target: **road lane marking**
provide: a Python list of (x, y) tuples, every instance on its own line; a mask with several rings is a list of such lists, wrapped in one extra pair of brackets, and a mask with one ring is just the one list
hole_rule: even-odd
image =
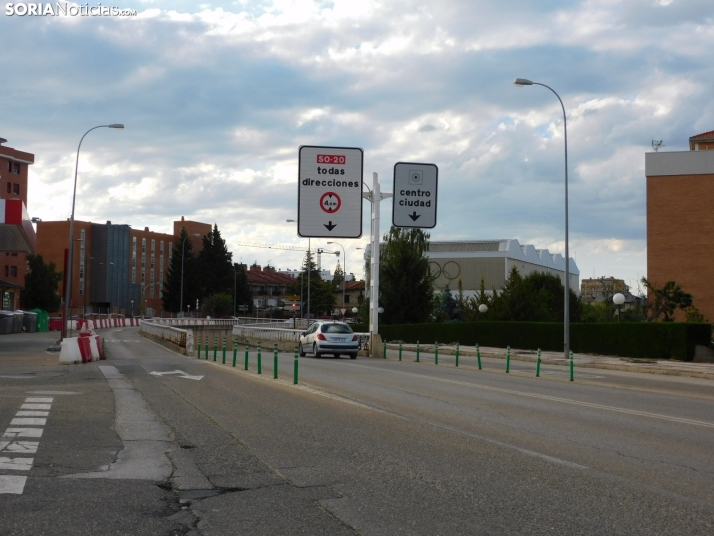
[(155, 371), (150, 372), (150, 374), (155, 376), (174, 375), (178, 374), (180, 378), (189, 379), (200, 381), (204, 377), (203, 375), (199, 376), (190, 375), (184, 371), (180, 370), (176, 370), (172, 371), (161, 372)]
[(7, 428), (2, 437), (25, 437), (40, 438), (42, 437), (43, 429), (39, 428)]
[(622, 413), (631, 415), (648, 417), (657, 419), (710, 428), (714, 428), (714, 423), (642, 411), (575, 400), (509, 389), (487, 386), (455, 380), (440, 378), (413, 373), (392, 370), (376, 367), (355, 364), (351, 366), (377, 370), (383, 372), (387, 371), (396, 374), (415, 377), (422, 379), (430, 380), (459, 385), (495, 392), (510, 394), (580, 406)]
[(14, 453), (31, 454), (35, 454), (39, 445), (39, 442), (25, 441), (0, 441), (0, 452)]
[(45, 418), (14, 418), (10, 424), (17, 426), (33, 426), (31, 425), (40, 426), (45, 426), (47, 419)]
[[(54, 397), (26, 397), (21, 410), (16, 413), (16, 417), (11, 421), (11, 425), (45, 425), (48, 419), (36, 417), (47, 417), (50, 411), (39, 411), (42, 410), (50, 410)], [(0, 441), (0, 453), (5, 454), (36, 454), (39, 446), (39, 441)], [(0, 494), (22, 494), (27, 480), (27, 476), (0, 474)], [(9, 457), (1, 456), (0, 461), (0, 470), (9, 471), (29, 471), (33, 466), (34, 458), (16, 457)], [(2, 437), (8, 438), (27, 437), (38, 438), (42, 436), (43, 428), (7, 428)]]
[(73, 395), (84, 394), (79, 392), (61, 391), (29, 391), (27, 392), (31, 394), (48, 395)]
[(15, 470), (28, 471), (31, 469), (34, 459), (32, 458), (16, 458), (0, 457), (0, 469), (9, 470)]
[(0, 494), (22, 494), (24, 489), (25, 484), (28, 476), (4, 475), (0, 475)]

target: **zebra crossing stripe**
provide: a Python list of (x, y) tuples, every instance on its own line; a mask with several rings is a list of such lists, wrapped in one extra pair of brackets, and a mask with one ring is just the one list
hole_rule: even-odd
[(24, 488), (28, 476), (4, 475), (0, 475), (0, 494), (23, 494)]
[[(2, 436), (6, 440), (0, 440), (0, 454), (36, 454), (40, 442), (35, 441), (15, 440), (20, 437), (33, 438), (41, 438), (44, 428), (23, 427), (27, 426), (45, 426), (54, 397), (27, 397), (11, 422), (11, 427), (7, 428)], [(22, 494), (28, 477), (10, 474), (0, 474), (0, 494)], [(24, 457), (18, 457), (0, 456), (0, 470), (9, 471), (29, 471), (33, 466), (34, 458)]]

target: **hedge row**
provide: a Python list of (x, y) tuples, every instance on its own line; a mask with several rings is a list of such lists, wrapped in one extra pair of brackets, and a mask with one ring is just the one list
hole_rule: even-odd
[[(571, 349), (575, 352), (639, 358), (693, 360), (695, 345), (710, 346), (712, 331), (712, 324), (674, 323), (624, 323), (595, 323), (571, 324)], [(508, 346), (520, 349), (563, 351), (563, 323), (513, 322), (476, 322), (472, 323), (440, 323), (397, 325), (379, 325), (379, 333), (385, 341), (399, 340), (410, 343), (420, 342), (429, 343), (436, 341), (444, 343), (458, 342), (463, 345), (476, 345), (504, 348)], [(367, 331), (369, 326), (356, 323), (353, 327), (355, 331)]]

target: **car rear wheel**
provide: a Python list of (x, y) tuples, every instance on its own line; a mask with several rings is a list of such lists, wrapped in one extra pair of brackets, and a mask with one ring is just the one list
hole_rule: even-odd
[(322, 356), (322, 354), (317, 351), (317, 346), (315, 342), (313, 345), (313, 354), (315, 358), (321, 358)]
[(357, 353), (353, 353), (349, 354), (350, 359), (356, 359), (357, 357)]
[(299, 343), (299, 356), (301, 357), (305, 357), (306, 354), (303, 349), (302, 344), (303, 343)]

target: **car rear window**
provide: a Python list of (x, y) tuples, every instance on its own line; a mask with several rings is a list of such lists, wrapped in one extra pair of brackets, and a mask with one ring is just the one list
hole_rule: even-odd
[(353, 330), (348, 325), (342, 324), (323, 324), (321, 331), (324, 333), (353, 333)]

